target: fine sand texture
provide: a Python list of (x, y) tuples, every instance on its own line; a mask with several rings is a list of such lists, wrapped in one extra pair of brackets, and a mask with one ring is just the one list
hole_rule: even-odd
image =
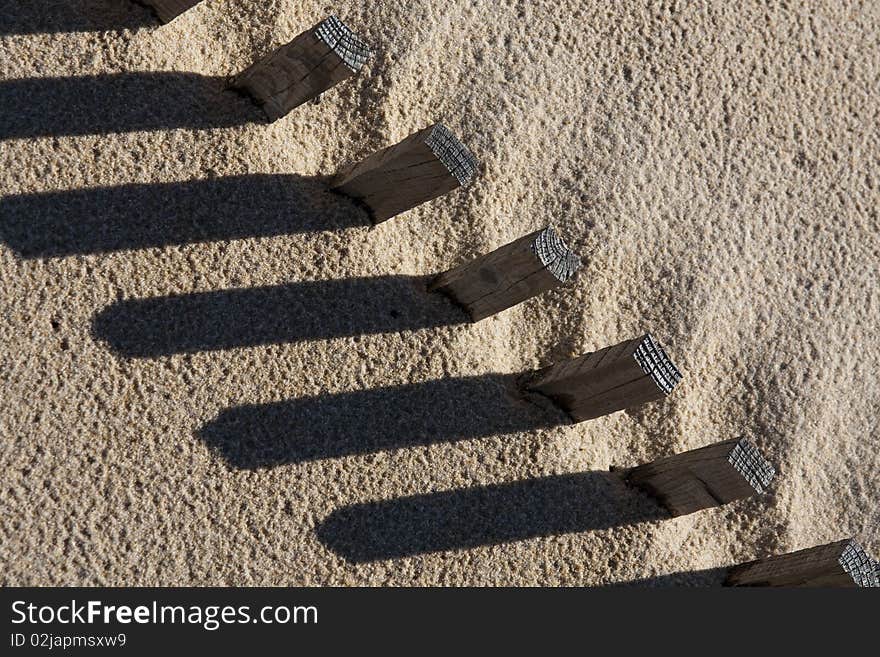
[[(0, 583), (7, 585), (677, 585), (718, 583), (722, 566), (853, 536), (880, 557), (880, 348), (876, 337), (880, 308), (880, 2), (825, 2), (385, 1), (206, 0), (167, 26), (129, 0), (0, 0)], [(668, 399), (580, 424), (517, 396), (514, 375), (651, 331), (685, 376)], [(334, 172), (439, 120), (449, 127), (480, 159), (480, 176), (471, 185), (371, 228), (362, 208), (326, 190)], [(574, 282), (473, 325), (446, 297), (425, 292), (428, 277), (552, 223), (585, 263)], [(752, 441), (779, 470), (769, 494), (670, 520), (607, 472), (742, 435)], [(334, 12), (377, 51), (359, 74), (270, 125), (248, 98), (225, 89), (225, 80)]]

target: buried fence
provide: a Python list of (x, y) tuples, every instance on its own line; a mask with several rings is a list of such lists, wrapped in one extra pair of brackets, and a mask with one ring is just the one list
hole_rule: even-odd
[(263, 58), (241, 73), (230, 79), (230, 86), (248, 92), (264, 110), (270, 122), (281, 118), (300, 105), (317, 98), (325, 91), (356, 74), (371, 56), (369, 47), (335, 16), (331, 16), (285, 45)]
[[(522, 508), (542, 497), (558, 502), (579, 492), (584, 484), (610, 490), (605, 477), (586, 473), (493, 487), (413, 497), (337, 510), (319, 526), (319, 537), (338, 552), (359, 562), (519, 539), (555, 532), (614, 526), (620, 523), (610, 518), (587, 518), (577, 500), (567, 499), (564, 505)], [(666, 398), (683, 378), (664, 350), (649, 333), (631, 340), (514, 377), (519, 393), (544, 397), (573, 421), (580, 422)], [(480, 167), (472, 152), (444, 125), (437, 122), (339, 172), (329, 188), (355, 202), (375, 225), (470, 183)], [(763, 493), (772, 482), (776, 470), (749, 441), (736, 438), (632, 467), (614, 469), (610, 475), (653, 499), (658, 506), (631, 517), (634, 522), (689, 514)], [(581, 263), (549, 226), (435, 276), (425, 287), (452, 299), (475, 323), (571, 280)], [(333, 15), (229, 79), (229, 85), (250, 95), (273, 122), (359, 72), (372, 54), (369, 46)], [(725, 584), (732, 586), (878, 586), (879, 565), (854, 540), (846, 540), (785, 554), (772, 556), (727, 568)], [(199, 4), (200, 0), (142, 0), (166, 23)], [(212, 348), (213, 344), (185, 334), (166, 348), (170, 352)], [(453, 533), (437, 536), (437, 528), (419, 525), (433, 522), (445, 508), (449, 511)], [(257, 337), (260, 344), (289, 338), (281, 328)], [(488, 531), (485, 521), (487, 517), (502, 518), (508, 525)], [(156, 319), (157, 335), (174, 335), (173, 329)], [(219, 308), (215, 296), (198, 301), (210, 309)], [(192, 298), (173, 299), (184, 314)], [(253, 303), (262, 304), (275, 293), (269, 289)], [(459, 322), (437, 315), (436, 324)], [(242, 328), (241, 344), (254, 339)], [(110, 336), (119, 324), (108, 323), (103, 315)], [(569, 516), (546, 516), (566, 508)], [(375, 330), (385, 330), (389, 322), (378, 322)], [(553, 420), (540, 420), (538, 426), (553, 426)]]

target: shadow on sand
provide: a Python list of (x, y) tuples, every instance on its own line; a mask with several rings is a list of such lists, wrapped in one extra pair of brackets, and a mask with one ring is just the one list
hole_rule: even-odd
[(111, 349), (126, 357), (150, 357), (351, 336), (394, 332), (460, 324), (468, 321), (464, 313), (440, 295), (425, 292), (427, 277), (385, 276), (381, 277), (302, 282), (279, 286), (222, 290), (210, 292), (120, 301), (109, 306), (97, 314), (93, 322), (93, 337), (107, 343)]
[(317, 535), (326, 546), (347, 560), (358, 563), (405, 557), (440, 551), (467, 549), (540, 537), (599, 530), (668, 518), (668, 514), (648, 498), (628, 489), (616, 474), (594, 471), (427, 494), (349, 506), (333, 512), (317, 526)]
[(229, 127), (252, 123), (265, 123), (265, 117), (260, 109), (246, 97), (227, 89), (225, 78), (173, 72), (136, 72), (91, 76), (54, 78), (29, 78), (0, 81), (0, 139), (58, 136), (100, 135), (127, 132), (184, 128), (205, 129)]
[(15, 35), (110, 31), (129, 29), (134, 30), (149, 27), (159, 27), (159, 22), (149, 8), (130, 0), (0, 0), (0, 35)]
[(683, 571), (610, 585), (613, 588), (627, 588), (631, 587), (650, 588), (695, 588), (718, 587), (723, 586), (729, 569), (724, 567), (692, 571)]
[(515, 375), (490, 374), (481, 376), (441, 379), (421, 383), (336, 394), (327, 394), (268, 404), (228, 408), (199, 431), (199, 437), (234, 468), (250, 469), (367, 453), (527, 431), (570, 423), (567, 416), (555, 409), (530, 403), (518, 392)]
[(306, 178), (296, 175), (265, 175), (240, 176), (157, 184), (140, 184), (0, 197), (0, 239), (23, 258), (59, 257), (205, 242), (323, 231), (370, 225), (368, 216), (345, 199), (327, 191), (323, 178)]

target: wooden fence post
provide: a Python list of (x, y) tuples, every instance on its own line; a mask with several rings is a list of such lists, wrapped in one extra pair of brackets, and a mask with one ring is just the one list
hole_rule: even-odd
[(162, 23), (168, 23), (201, 2), (203, 0), (137, 0), (142, 4), (149, 6), (155, 13)]
[(477, 171), (477, 161), (469, 150), (444, 126), (438, 123), (421, 130), (397, 144), (384, 149), (339, 173), (333, 183), (334, 190), (355, 200), (367, 209), (374, 223), (379, 223), (423, 203), (470, 183)]
[(804, 587), (880, 587), (880, 574), (877, 561), (871, 558), (855, 540), (847, 539), (786, 554), (773, 556), (734, 566), (729, 569), (725, 586)]
[(438, 276), (429, 286), (429, 290), (445, 294), (467, 311), (474, 323), (569, 281), (580, 266), (580, 259), (570, 251), (551, 226), (523, 237), (488, 254), (476, 258)]
[(663, 398), (672, 392), (681, 379), (681, 374), (650, 334), (526, 374), (521, 380), (521, 386), (528, 390), (540, 393), (548, 397), (564, 410), (577, 422), (587, 420)]
[(369, 47), (335, 16), (331, 16), (316, 26), (299, 35), (289, 43), (263, 58), (230, 80), (230, 86), (247, 92), (260, 104), (271, 122), (281, 118), (297, 107), (317, 97), (330, 88), (354, 75), (360, 70), (371, 55)]
[(690, 451), (659, 459), (653, 462), (627, 469), (615, 469), (627, 483), (646, 492), (665, 506), (674, 517), (688, 514), (704, 509), (723, 505), (733, 501), (764, 493), (775, 476), (775, 470), (747, 439), (731, 439)]

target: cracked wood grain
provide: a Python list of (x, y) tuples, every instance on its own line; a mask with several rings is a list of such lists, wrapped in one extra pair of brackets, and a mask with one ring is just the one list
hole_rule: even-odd
[(686, 515), (700, 510), (724, 505), (734, 501), (758, 495), (764, 492), (775, 476), (775, 469), (767, 462), (750, 442), (744, 439), (731, 439), (620, 471), (626, 482), (656, 498), (674, 516)]
[(366, 209), (374, 223), (379, 223), (456, 189), (470, 184), (477, 172), (477, 161), (472, 154), (445, 126), (437, 123), (411, 135), (402, 141), (379, 151), (339, 173), (333, 183), (334, 191), (349, 197)]
[(607, 348), (549, 366), (524, 376), (521, 384), (527, 389), (546, 396), (578, 422), (596, 418), (611, 413), (662, 399), (671, 393), (681, 379), (680, 373), (649, 333), (633, 340), (628, 340)]
[(321, 96), (327, 90), (355, 75), (364, 65), (371, 55), (371, 49), (355, 35), (353, 31), (335, 16), (331, 16), (258, 61), (241, 73), (230, 78), (230, 86), (250, 94), (263, 109), (270, 121), (274, 121), (286, 115), (294, 109)]
[(580, 266), (580, 259), (569, 250), (550, 226), (523, 237), (492, 252), (474, 259), (437, 276), (430, 286), (429, 290), (443, 293), (468, 312), (474, 322), (479, 321), (570, 281)]
[(775, 555), (737, 565), (729, 569), (725, 585), (730, 586), (808, 587), (858, 587), (873, 588), (880, 587), (880, 565), (853, 539), (842, 540), (781, 555)]

